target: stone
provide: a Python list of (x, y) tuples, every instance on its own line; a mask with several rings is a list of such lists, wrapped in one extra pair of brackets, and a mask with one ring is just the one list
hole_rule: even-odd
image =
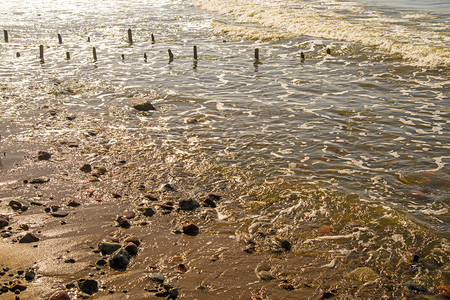
[(134, 211), (130, 211), (126, 210), (128, 211), (124, 211), (124, 217), (128, 219), (133, 219), (135, 216), (136, 215)]
[(11, 200), (9, 203), (9, 207), (10, 205), (13, 209), (18, 210), (25, 211), (29, 208), (30, 204), (28, 201), (21, 199), (14, 199), (16, 200)]
[(35, 269), (28, 269), (25, 273), (25, 278), (27, 281), (31, 281), (34, 280), (34, 279), (36, 275), (35, 271), (33, 270)]
[(194, 210), (200, 206), (198, 202), (192, 199), (188, 199), (190, 200), (183, 200), (179, 202), (179, 209), (182, 210), (187, 211)]
[(275, 279), (275, 278), (269, 271), (263, 270), (259, 270), (261, 271), (257, 271), (256, 274), (259, 279), (265, 281), (269, 281)]
[(288, 290), (293, 290), (295, 289), (293, 285), (292, 284), (283, 282), (284, 283), (280, 283), (278, 286), (283, 289)]
[(21, 281), (16, 280), (9, 285), (8, 289), (12, 292), (14, 292), (18, 290), (18, 291), (22, 291), (26, 290), (27, 287), (20, 282)]
[(65, 211), (58, 211), (60, 210), (53, 212), (50, 214), (54, 217), (61, 218), (65, 217), (70, 213)]
[(158, 197), (150, 193), (148, 193), (143, 196), (149, 200), (154, 201), (158, 201)]
[(111, 254), (115, 252), (116, 251), (121, 248), (121, 245), (118, 243), (113, 243), (103, 242), (99, 244), (99, 250), (100, 250), (102, 254)]
[(134, 236), (129, 236), (131, 237), (127, 237), (125, 240), (126, 243), (132, 243), (139, 247), (140, 246), (140, 242), (139, 238), (138, 238)]
[(138, 209), (144, 216), (151, 217), (155, 214), (155, 211), (150, 207), (146, 207), (142, 208), (138, 208)]
[(203, 206), (206, 207), (216, 208), (217, 205), (216, 205), (215, 201), (210, 198), (208, 198), (203, 201)]
[(37, 178), (35, 179), (30, 180), (32, 181), (28, 181), (29, 184), (42, 184), (46, 183), (50, 181), (50, 179)]
[(177, 268), (179, 272), (183, 273), (187, 272), (188, 269), (186, 265), (182, 263), (181, 263), (177, 265)]
[(135, 243), (130, 242), (125, 246), (125, 250), (132, 256), (136, 256), (138, 252), (138, 248)]
[(165, 191), (171, 192), (175, 192), (177, 191), (175, 187), (174, 187), (170, 184), (163, 184), (160, 189), (160, 190)]
[(92, 170), (92, 166), (89, 164), (85, 164), (80, 168), (80, 172), (81, 171), (85, 173), (90, 173)]
[(49, 160), (51, 158), (51, 154), (47, 152), (43, 151), (39, 151), (38, 154), (38, 160)]
[(345, 277), (351, 279), (362, 281), (372, 281), (376, 280), (379, 276), (371, 269), (367, 267), (360, 267), (356, 269), (347, 274)]
[(132, 107), (137, 110), (140, 111), (153, 111), (157, 109), (149, 102), (149, 101), (141, 99), (134, 99), (132, 102)]
[(149, 279), (153, 281), (161, 284), (164, 283), (165, 279), (165, 275), (161, 273), (149, 273), (148, 276)]
[(107, 263), (108, 262), (104, 259), (99, 259), (96, 263), (96, 265), (101, 266), (105, 266)]
[(110, 267), (116, 270), (120, 270), (122, 271), (126, 269), (130, 261), (130, 254), (124, 249), (120, 249), (117, 251), (110, 257), (109, 262)]
[(96, 280), (88, 279), (82, 279), (78, 281), (79, 289), (84, 293), (91, 295), (97, 292), (98, 292), (98, 283)]
[(127, 220), (124, 216), (121, 216), (117, 217), (116, 221), (120, 227), (125, 228), (129, 228), (131, 225), (128, 219)]
[(48, 300), (70, 300), (70, 296), (64, 291), (57, 291), (50, 296)]
[(67, 206), (72, 207), (77, 207), (81, 205), (81, 203), (79, 201), (72, 199), (68, 201)]
[(18, 227), (25, 231), (28, 231), (30, 228), (30, 226), (26, 224), (22, 224)]
[(334, 234), (333, 230), (334, 231), (332, 227), (327, 225), (325, 225), (321, 226), (318, 230), (318, 232), (322, 235), (332, 235)]
[(194, 236), (198, 234), (199, 234), (199, 227), (196, 225), (191, 221), (187, 220), (183, 225), (182, 229), (183, 233), (187, 235)]
[(214, 193), (210, 193), (209, 195), (208, 193), (207, 199), (210, 199), (214, 201), (218, 201), (221, 200), (221, 199), (223, 196), (219, 194)]
[(39, 241), (39, 238), (35, 236), (35, 235), (31, 233), (28, 233), (26, 234), (20, 238), (19, 243), (31, 243)]
[(9, 225), (9, 217), (4, 215), (0, 215), (0, 229), (1, 229)]

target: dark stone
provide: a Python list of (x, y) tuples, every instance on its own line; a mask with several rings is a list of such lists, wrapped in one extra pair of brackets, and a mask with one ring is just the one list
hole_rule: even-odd
[(51, 154), (47, 152), (43, 151), (39, 151), (38, 154), (38, 160), (49, 160), (51, 158)]
[(138, 248), (135, 243), (130, 242), (125, 246), (125, 250), (132, 256), (136, 256), (138, 252)]
[(57, 211), (50, 214), (54, 217), (63, 218), (61, 217), (66, 217), (69, 213), (70, 212), (61, 211)]
[(20, 281), (17, 280), (15, 281), (11, 284), (10, 283), (9, 290), (12, 292), (14, 292), (18, 290), (19, 291), (24, 291), (27, 287), (20, 282)]
[(210, 199), (214, 201), (218, 201), (221, 200), (222, 196), (222, 195), (214, 193), (210, 193), (209, 195), (208, 193), (207, 199)]
[(28, 201), (21, 199), (14, 199), (16, 200), (12, 200), (9, 202), (9, 206), (16, 210), (20, 209), (21, 211), (25, 211), (29, 208), (30, 204)]
[(30, 243), (39, 241), (39, 238), (35, 236), (35, 235), (31, 233), (28, 233), (26, 234), (22, 237), (20, 238), (19, 243)]
[(79, 289), (84, 293), (91, 295), (97, 292), (98, 292), (98, 283), (96, 280), (86, 279), (82, 279), (78, 281), (79, 287)]
[(140, 242), (139, 238), (135, 237), (136, 236), (131, 236), (125, 239), (126, 244), (127, 243), (132, 243), (139, 247), (140, 246)]
[(75, 263), (75, 259), (71, 258), (64, 261), (66, 263)]
[(9, 217), (4, 215), (0, 215), (0, 229), (1, 229), (9, 225)]
[(118, 243), (111, 243), (103, 242), (99, 244), (99, 250), (100, 250), (102, 254), (111, 254), (115, 252), (116, 251), (121, 248), (121, 245)]
[(36, 178), (38, 179), (34, 179), (28, 182), (30, 184), (41, 184), (46, 183), (50, 181), (50, 179), (46, 179)]
[(52, 212), (54, 212), (58, 211), (60, 207), (57, 205), (53, 205), (50, 207)]
[(135, 216), (136, 215), (134, 211), (125, 211), (124, 213), (124, 217), (128, 219), (133, 219)]
[(132, 103), (132, 107), (137, 110), (140, 111), (153, 111), (157, 109), (148, 101), (144, 100), (136, 100)]
[(151, 280), (158, 283), (163, 284), (165, 280), (165, 275), (161, 273), (150, 273), (148, 276), (150, 280)]
[(65, 292), (63, 291), (58, 291), (53, 294), (52, 294), (48, 300), (70, 300), (70, 296)]
[(151, 217), (155, 214), (155, 211), (150, 207), (147, 207), (143, 208), (138, 208), (138, 209), (144, 216)]
[(179, 209), (187, 211), (194, 210), (200, 206), (198, 202), (192, 199), (188, 199), (190, 200), (183, 200), (179, 202)]
[(66, 284), (66, 288), (69, 289), (75, 288), (76, 287), (75, 283), (68, 283), (70, 284)]
[(32, 269), (28, 269), (25, 273), (25, 278), (27, 281), (31, 281), (34, 280), (34, 279), (36, 275), (34, 270)]
[(22, 224), (19, 226), (22, 230), (27, 231), (28, 231), (30, 227), (28, 227), (30, 226), (26, 224)]
[(90, 164), (84, 164), (80, 169), (82, 172), (86, 173), (90, 173), (92, 170), (92, 168)]
[(124, 217), (123, 216), (119, 216), (116, 220), (119, 226), (123, 228), (129, 228), (131, 225), (129, 221), (130, 220), (128, 220)]
[(95, 263), (99, 266), (105, 266), (107, 264), (106, 260), (102, 259), (99, 260)]
[(67, 206), (72, 207), (77, 207), (81, 205), (81, 203), (76, 200), (72, 199), (70, 201), (69, 199)]
[(188, 221), (185, 222), (182, 228), (183, 233), (187, 235), (194, 236), (198, 234), (199, 234), (199, 228), (195, 224), (188, 220)]
[(161, 190), (171, 192), (176, 192), (177, 190), (170, 184), (165, 184), (161, 186)]
[(126, 269), (129, 263), (130, 259), (130, 254), (124, 249), (119, 249), (118, 251), (113, 254), (109, 260), (109, 263), (110, 267), (116, 270), (122, 270), (122, 271)]
[(144, 195), (144, 197), (152, 201), (158, 201), (158, 197), (152, 194), (148, 193)]
[(203, 206), (207, 207), (216, 208), (217, 205), (216, 205), (215, 201), (210, 198), (208, 198), (204, 200), (203, 205)]

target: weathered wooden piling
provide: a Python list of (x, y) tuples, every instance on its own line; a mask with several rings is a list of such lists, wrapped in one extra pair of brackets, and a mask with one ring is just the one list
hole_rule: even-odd
[(58, 39), (58, 43), (61, 44), (62, 44), (62, 36), (59, 34), (57, 34)]
[(88, 37), (87, 40), (88, 44), (90, 41), (90, 37)]
[(144, 53), (144, 62), (147, 62), (147, 55), (148, 54)]
[(121, 58), (123, 62), (125, 59), (125, 58), (124, 54), (121, 54)]
[(41, 62), (43, 63), (44, 61), (44, 47), (45, 46), (41, 45), (39, 47), (39, 57)]
[(327, 47), (326, 52), (328, 55), (331, 55), (331, 50), (332, 49), (328, 48)]
[(302, 51), (300, 55), (301, 59), (301, 62), (304, 62), (305, 58), (305, 56), (303, 52)]
[(16, 56), (18, 59), (21, 55), (20, 52), (16, 52)]
[(9, 42), (8, 31), (7, 30), (3, 30), (4, 34), (4, 39), (7, 44)]
[(169, 59), (169, 63), (170, 63), (174, 60), (174, 56), (171, 50), (169, 49), (168, 48)]
[(259, 59), (259, 50), (257, 47), (255, 50), (255, 54), (254, 57), (255, 55), (255, 60), (258, 61)]
[(132, 31), (131, 29), (128, 29), (128, 42), (131, 44), (133, 44)]
[(193, 46), (193, 52), (194, 60), (198, 60), (197, 46)]
[(151, 41), (153, 45), (155, 43), (155, 39), (154, 34), (151, 34)]
[(95, 63), (97, 60), (97, 54), (96, 49), (97, 48), (93, 47), (93, 58)]
[(70, 53), (68, 52), (66, 52), (66, 60), (70, 60)]

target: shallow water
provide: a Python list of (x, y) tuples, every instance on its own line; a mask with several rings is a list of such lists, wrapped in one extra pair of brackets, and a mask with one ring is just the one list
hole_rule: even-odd
[[(299, 246), (323, 250), (312, 229), (321, 225), (333, 225), (338, 234), (351, 239), (353, 243), (377, 249), (367, 262), (379, 268), (401, 263), (412, 253), (419, 253), (430, 265), (416, 277), (426, 285), (445, 284), (448, 267), (449, 199), (449, 68), (450, 62), (448, 13), (420, 12), (355, 2), (315, 1), (260, 1), (200, 0), (191, 2), (142, 0), (133, 2), (116, 0), (97, 2), (26, 1), (21, 2), (5, 0), (0, 18), (1, 27), (9, 32), (9, 42), (0, 44), (2, 112), (1, 121), (7, 129), (1, 133), (4, 145), (18, 141), (75, 139), (91, 130), (103, 131), (106, 146), (119, 154), (149, 161), (169, 179), (183, 177), (183, 171), (191, 175), (194, 194), (197, 180), (235, 198), (224, 213), (246, 224), (271, 218), (270, 226)], [(150, 99), (159, 111), (147, 114), (137, 113), (129, 106), (131, 97)], [(191, 48), (198, 45), (199, 60), (193, 61)], [(44, 62), (40, 62), (38, 46), (46, 48)], [(337, 242), (329, 246), (337, 251), (349, 245)], [(133, 29), (134, 44), (127, 43), (127, 31)], [(176, 59), (169, 64), (167, 50), (173, 50)], [(11, 119), (21, 124), (21, 128), (8, 128)], [(259, 48), (260, 60), (254, 60), (254, 48)], [(54, 119), (48, 115), (49, 109), (60, 113)], [(93, 62), (92, 47), (96, 47), (98, 60)], [(77, 116), (70, 126), (65, 116)], [(61, 33), (63, 44), (58, 44), (57, 33)], [(307, 56), (303, 63), (300, 59), (302, 51)], [(391, 258), (384, 257), (385, 251), (391, 251)], [(150, 41), (153, 33), (157, 43)], [(68, 51), (72, 59), (65, 60)]]

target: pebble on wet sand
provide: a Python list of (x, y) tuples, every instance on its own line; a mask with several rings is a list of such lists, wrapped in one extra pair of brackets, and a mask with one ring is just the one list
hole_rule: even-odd
[(80, 290), (84, 293), (91, 295), (97, 292), (98, 292), (98, 282), (95, 280), (87, 279), (80, 279), (78, 282)]
[(120, 270), (122, 271), (126, 269), (129, 263), (130, 259), (130, 254), (124, 249), (120, 249), (114, 253), (109, 260), (109, 263), (110, 267), (116, 270)]
[(199, 234), (199, 227), (192, 222), (193, 221), (188, 220), (184, 222), (182, 229), (183, 233), (187, 235), (194, 236), (198, 234)]
[(156, 110), (156, 109), (149, 101), (140, 99), (135, 99), (134, 101), (133, 99), (132, 106), (133, 108), (139, 111), (147, 111)]
[(138, 248), (134, 243), (130, 242), (125, 246), (125, 250), (132, 256), (136, 256), (138, 252)]
[(138, 209), (143, 215), (148, 217), (152, 217), (155, 213), (154, 209), (153, 209), (150, 207), (147, 207), (143, 208), (138, 208)]
[(0, 215), (0, 229), (5, 227), (9, 225), (9, 217), (4, 215)]
[(120, 227), (125, 228), (129, 228), (131, 225), (129, 221), (123, 216), (118, 216), (116, 220), (116, 221)]
[(70, 300), (70, 297), (66, 292), (62, 291), (57, 291), (50, 296), (48, 300)]
[(39, 238), (37, 237), (32, 233), (28, 233), (26, 234), (20, 238), (19, 243), (31, 243), (39, 241)]
[(92, 170), (92, 168), (90, 164), (85, 164), (80, 168), (80, 172), (81, 171), (85, 173), (90, 173)]
[(43, 151), (39, 151), (38, 154), (38, 160), (49, 160), (51, 158), (51, 154), (47, 152)]

